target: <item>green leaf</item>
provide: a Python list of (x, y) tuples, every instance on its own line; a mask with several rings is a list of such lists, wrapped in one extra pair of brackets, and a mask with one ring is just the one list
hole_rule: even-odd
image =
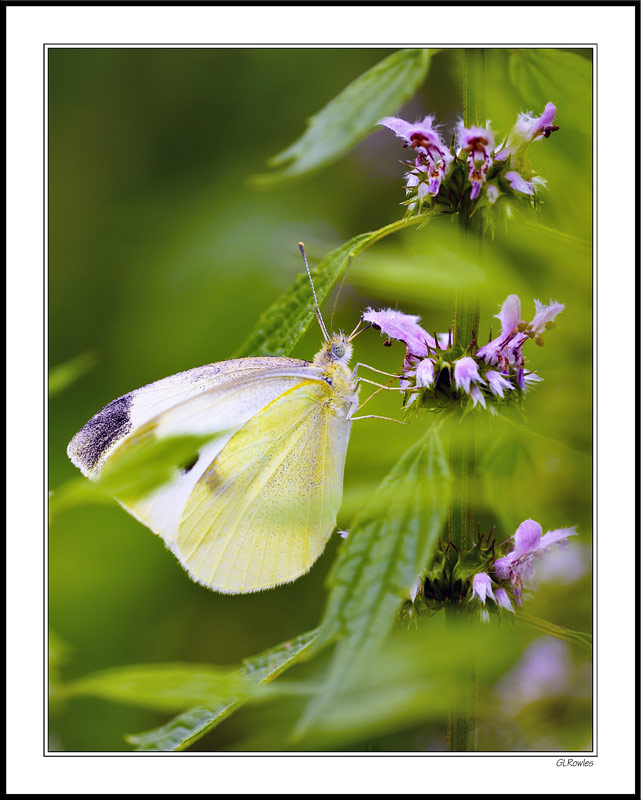
[[(513, 50), (510, 55), (509, 68), (510, 79), (535, 115), (540, 114), (547, 102), (554, 102), (558, 110), (558, 124), (588, 129), (592, 113), (592, 62), (578, 55), (555, 49), (524, 49)], [(581, 124), (587, 121), (587, 125)]]
[(94, 354), (88, 351), (80, 354), (74, 358), (66, 362), (51, 369), (48, 376), (48, 395), (51, 397), (61, 392), (67, 388), (95, 366), (97, 360)]
[(49, 494), (49, 516), (50, 522), (62, 511), (75, 506), (90, 504), (110, 504), (114, 497), (124, 501), (141, 497), (174, 478), (176, 469), (189, 461), (205, 443), (222, 434), (216, 431), (216, 434), (203, 436), (185, 435), (157, 439), (144, 436), (133, 438), (120, 447), (106, 464), (97, 480), (77, 478), (65, 483)]
[(352, 82), (320, 111), (308, 120), (308, 126), (303, 136), (268, 162), (270, 166), (286, 165), (279, 172), (253, 177), (254, 184), (265, 186), (274, 184), (315, 171), (335, 161), (359, 141), (373, 131), (375, 124), (381, 117), (393, 114), (414, 94), (427, 75), (430, 57), (429, 51), (425, 49), (411, 49), (396, 52), (379, 63)]
[(535, 629), (575, 644), (587, 650), (592, 650), (592, 635), (588, 633), (574, 631), (563, 627), (542, 619), (518, 611), (515, 618)]
[[(315, 318), (313, 297), (307, 274), (301, 272), (280, 297), (262, 314), (253, 330), (240, 348), (235, 352), (235, 357), (252, 356), (288, 356)], [(347, 268), (352, 258), (356, 257), (377, 241), (401, 229), (428, 219), (430, 215), (426, 213), (392, 223), (378, 230), (358, 235), (329, 253), (311, 272), (319, 305), (325, 301)]]
[(373, 657), (391, 629), (399, 606), (418, 577), (430, 565), (448, 512), (450, 484), (449, 468), (437, 432), (443, 420), (441, 416), (434, 422), (425, 435), (404, 454), (384, 480), (369, 504), (356, 518), (329, 576), (330, 594), (315, 649), (329, 643), (338, 636), (344, 636), (338, 643), (324, 688), (308, 707), (298, 730), (299, 735), (311, 724), (339, 688), (343, 689), (365, 661)]
[[(218, 725), (245, 702), (249, 696), (246, 691), (240, 694), (232, 695), (219, 703), (191, 708), (160, 727), (146, 732), (127, 735), (126, 739), (140, 751), (177, 751), (184, 750)], [(310, 647), (317, 635), (317, 630), (313, 630), (246, 660), (242, 668), (235, 674), (242, 679), (242, 689), (248, 686), (255, 687), (273, 680), (298, 661)]]
[(198, 703), (218, 703), (231, 696), (247, 699), (253, 687), (242, 673), (203, 664), (173, 663), (126, 666), (108, 669), (86, 676), (66, 685), (63, 694), (67, 696), (92, 696), (115, 702), (161, 711), (175, 711)]
[(141, 497), (174, 478), (176, 469), (191, 461), (202, 447), (213, 439), (226, 434), (229, 431), (218, 431), (214, 434), (202, 435), (185, 435), (156, 438), (142, 435), (145, 429), (141, 429), (141, 434), (129, 439), (115, 451), (112, 457), (107, 460), (96, 483), (101, 490), (122, 500), (133, 499)]

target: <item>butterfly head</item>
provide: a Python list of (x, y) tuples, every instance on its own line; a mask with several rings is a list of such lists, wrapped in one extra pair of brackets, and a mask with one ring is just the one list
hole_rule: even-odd
[(328, 339), (323, 343), (323, 347), (315, 357), (313, 362), (318, 366), (324, 367), (336, 363), (347, 366), (352, 355), (353, 347), (348, 338), (343, 332), (330, 334)]

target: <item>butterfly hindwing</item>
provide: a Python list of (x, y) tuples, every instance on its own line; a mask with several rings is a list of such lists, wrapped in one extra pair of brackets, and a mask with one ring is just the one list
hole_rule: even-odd
[(335, 525), (342, 495), (343, 470), (351, 422), (331, 410), (332, 391), (326, 382), (317, 379), (303, 381), (283, 393), (245, 423), (226, 443), (197, 481), (183, 511), (174, 552), (195, 580), (221, 592), (236, 593), (255, 591), (293, 580), (308, 570), (321, 553)]

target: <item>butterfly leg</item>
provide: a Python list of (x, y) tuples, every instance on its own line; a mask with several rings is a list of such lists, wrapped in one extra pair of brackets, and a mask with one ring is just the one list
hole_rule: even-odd
[(356, 379), (358, 367), (361, 366), (378, 373), (384, 375), (394, 378), (398, 379), (402, 377), (401, 375), (387, 372), (378, 369), (366, 364), (362, 362), (358, 362), (355, 366), (352, 375), (352, 379)]

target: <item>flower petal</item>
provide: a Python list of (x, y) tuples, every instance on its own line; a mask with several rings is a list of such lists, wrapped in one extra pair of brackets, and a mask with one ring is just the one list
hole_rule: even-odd
[(562, 545), (567, 543), (567, 537), (577, 535), (576, 526), (572, 526), (574, 527), (558, 529), (553, 531), (549, 531), (542, 536), (536, 552), (541, 553), (548, 549), (553, 545)]
[(430, 387), (434, 381), (435, 371), (434, 362), (429, 358), (425, 358), (419, 362), (416, 368), (416, 385), (419, 387)]
[(541, 539), (542, 529), (541, 525), (532, 519), (528, 519), (521, 523), (514, 535), (514, 552), (519, 556), (535, 551), (539, 545)]
[(498, 605), (506, 610), (510, 611), (515, 614), (515, 612), (507, 592), (503, 587), (499, 587), (496, 591), (495, 599)]
[(517, 171), (509, 171), (505, 173), (505, 177), (508, 181), (514, 190), (525, 194), (532, 195), (536, 193), (533, 185), (530, 181), (526, 181)]
[(420, 358), (428, 356), (428, 347), (435, 348), (434, 338), (418, 324), (420, 317), (389, 309), (375, 310), (369, 307), (362, 317), (364, 321), (372, 323), (373, 326), (378, 328), (389, 337), (402, 341), (406, 344), (408, 354)]
[(533, 330), (538, 333), (542, 333), (550, 322), (554, 322), (555, 317), (565, 309), (565, 305), (552, 301), (547, 305), (542, 304), (538, 299), (534, 300), (536, 312), (531, 324)]

